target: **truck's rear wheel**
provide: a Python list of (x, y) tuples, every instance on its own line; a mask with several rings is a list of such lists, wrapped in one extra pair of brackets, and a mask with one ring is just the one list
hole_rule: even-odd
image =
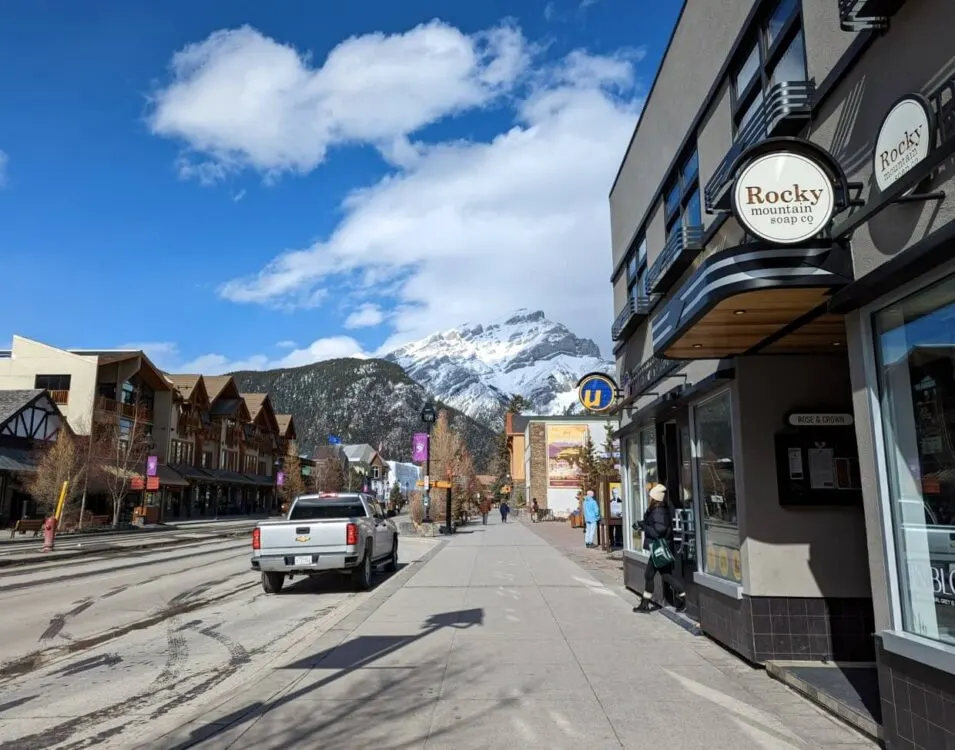
[(398, 570), (398, 538), (396, 535), (393, 540), (393, 548), (388, 560), (384, 567), (384, 571), (392, 573)]
[(263, 589), (267, 594), (277, 594), (282, 590), (286, 578), (285, 574), (278, 572), (263, 572), (261, 577)]
[(372, 559), (370, 550), (367, 550), (360, 564), (352, 572), (352, 579), (353, 587), (358, 591), (366, 591), (371, 587), (372, 579)]

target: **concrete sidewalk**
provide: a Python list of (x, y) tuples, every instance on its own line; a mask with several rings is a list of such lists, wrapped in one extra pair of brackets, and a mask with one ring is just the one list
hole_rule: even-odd
[(177, 748), (382, 748), (614, 748), (641, 749), (870, 748), (875, 746), (763, 673), (750, 668), (705, 638), (693, 636), (659, 615), (634, 615), (628, 602), (521, 523), (470, 526), (436, 550), (427, 561), (386, 582), (361, 608), (285, 663), (218, 706), (207, 706), (190, 724), (140, 747)]

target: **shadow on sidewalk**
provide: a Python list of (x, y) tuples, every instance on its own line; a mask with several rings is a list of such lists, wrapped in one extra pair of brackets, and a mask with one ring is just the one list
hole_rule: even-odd
[[(302, 576), (297, 580), (285, 586), (277, 596), (300, 595), (316, 595), (332, 593), (349, 593), (354, 591), (350, 576), (331, 571), (314, 576)], [(399, 563), (397, 568), (394, 572), (375, 571), (369, 591), (373, 591), (386, 582), (406, 567), (409, 563)]]
[[(446, 628), (465, 629), (483, 626), (484, 609), (469, 609), (432, 615), (423, 623), (419, 632), (407, 635), (367, 635), (358, 637), (281, 667), (286, 670), (306, 670), (295, 689), (271, 699), (251, 702), (226, 715), (193, 730), (189, 739), (164, 750), (185, 750), (229, 732), (240, 725), (246, 725), (238, 736), (230, 737), (229, 746), (267, 748), (319, 747), (324, 750), (379, 746), (386, 746), (395, 750), (419, 745), (427, 738), (441, 735), (481, 719), (495, 710), (516, 703), (516, 698), (502, 698), (466, 720), (455, 716), (455, 722), (436, 733), (430, 733), (433, 711), (442, 683), (449, 678), (467, 674), (469, 679), (477, 679), (482, 668), (489, 671), (494, 665), (470, 664), (447, 665), (447, 646), (438, 646), (436, 657), (416, 660), (409, 666), (382, 664), (383, 659)], [(365, 676), (341, 692), (323, 698), (321, 690), (362, 670)], [(307, 669), (338, 670), (326, 677), (311, 681)], [(297, 701), (305, 704), (292, 707)]]

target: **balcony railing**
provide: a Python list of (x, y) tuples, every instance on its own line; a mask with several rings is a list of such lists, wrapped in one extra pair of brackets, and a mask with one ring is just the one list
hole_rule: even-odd
[(49, 393), (51, 400), (58, 405), (65, 405), (68, 403), (69, 395), (69, 390), (50, 390)]
[(889, 26), (890, 19), (899, 11), (905, 0), (838, 0), (840, 26), (841, 30), (856, 32), (874, 30), (886, 30)]
[(661, 253), (650, 268), (647, 277), (647, 289), (652, 294), (665, 294), (673, 284), (689, 266), (702, 249), (704, 231), (702, 226), (689, 226), (673, 231), (668, 239)]
[(95, 406), (97, 410), (110, 414), (117, 414), (121, 417), (151, 423), (153, 420), (153, 412), (150, 408), (139, 405), (126, 404), (103, 396), (97, 396)]
[(800, 125), (810, 117), (815, 89), (814, 83), (807, 81), (785, 81), (776, 84), (769, 89), (763, 101), (746, 124), (739, 132), (735, 141), (712, 175), (704, 191), (704, 200), (707, 213), (726, 208), (724, 202), (733, 177), (731, 171), (736, 160), (746, 149), (774, 135), (786, 134), (781, 132)]
[(653, 300), (645, 294), (639, 294), (635, 297), (630, 297), (616, 318), (612, 326), (612, 340), (617, 341), (624, 341), (649, 314), (653, 304)]

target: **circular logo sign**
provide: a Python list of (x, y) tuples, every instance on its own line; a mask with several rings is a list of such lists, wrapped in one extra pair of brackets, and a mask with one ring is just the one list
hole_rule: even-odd
[(745, 167), (738, 176), (733, 191), (733, 209), (738, 220), (755, 237), (776, 244), (793, 244), (809, 239), (823, 231), (832, 219), (835, 206), (834, 190), (832, 181), (826, 170), (815, 161), (803, 155), (790, 152), (778, 152), (759, 157)]
[(915, 96), (901, 99), (887, 114), (879, 130), (874, 151), (874, 177), (880, 191), (884, 191), (911, 170), (928, 156), (934, 139), (931, 114), (926, 102)]
[(603, 412), (609, 410), (613, 405), (617, 397), (618, 388), (614, 380), (609, 376), (602, 373), (591, 373), (583, 377), (578, 384), (578, 396), (580, 403), (590, 412)]

